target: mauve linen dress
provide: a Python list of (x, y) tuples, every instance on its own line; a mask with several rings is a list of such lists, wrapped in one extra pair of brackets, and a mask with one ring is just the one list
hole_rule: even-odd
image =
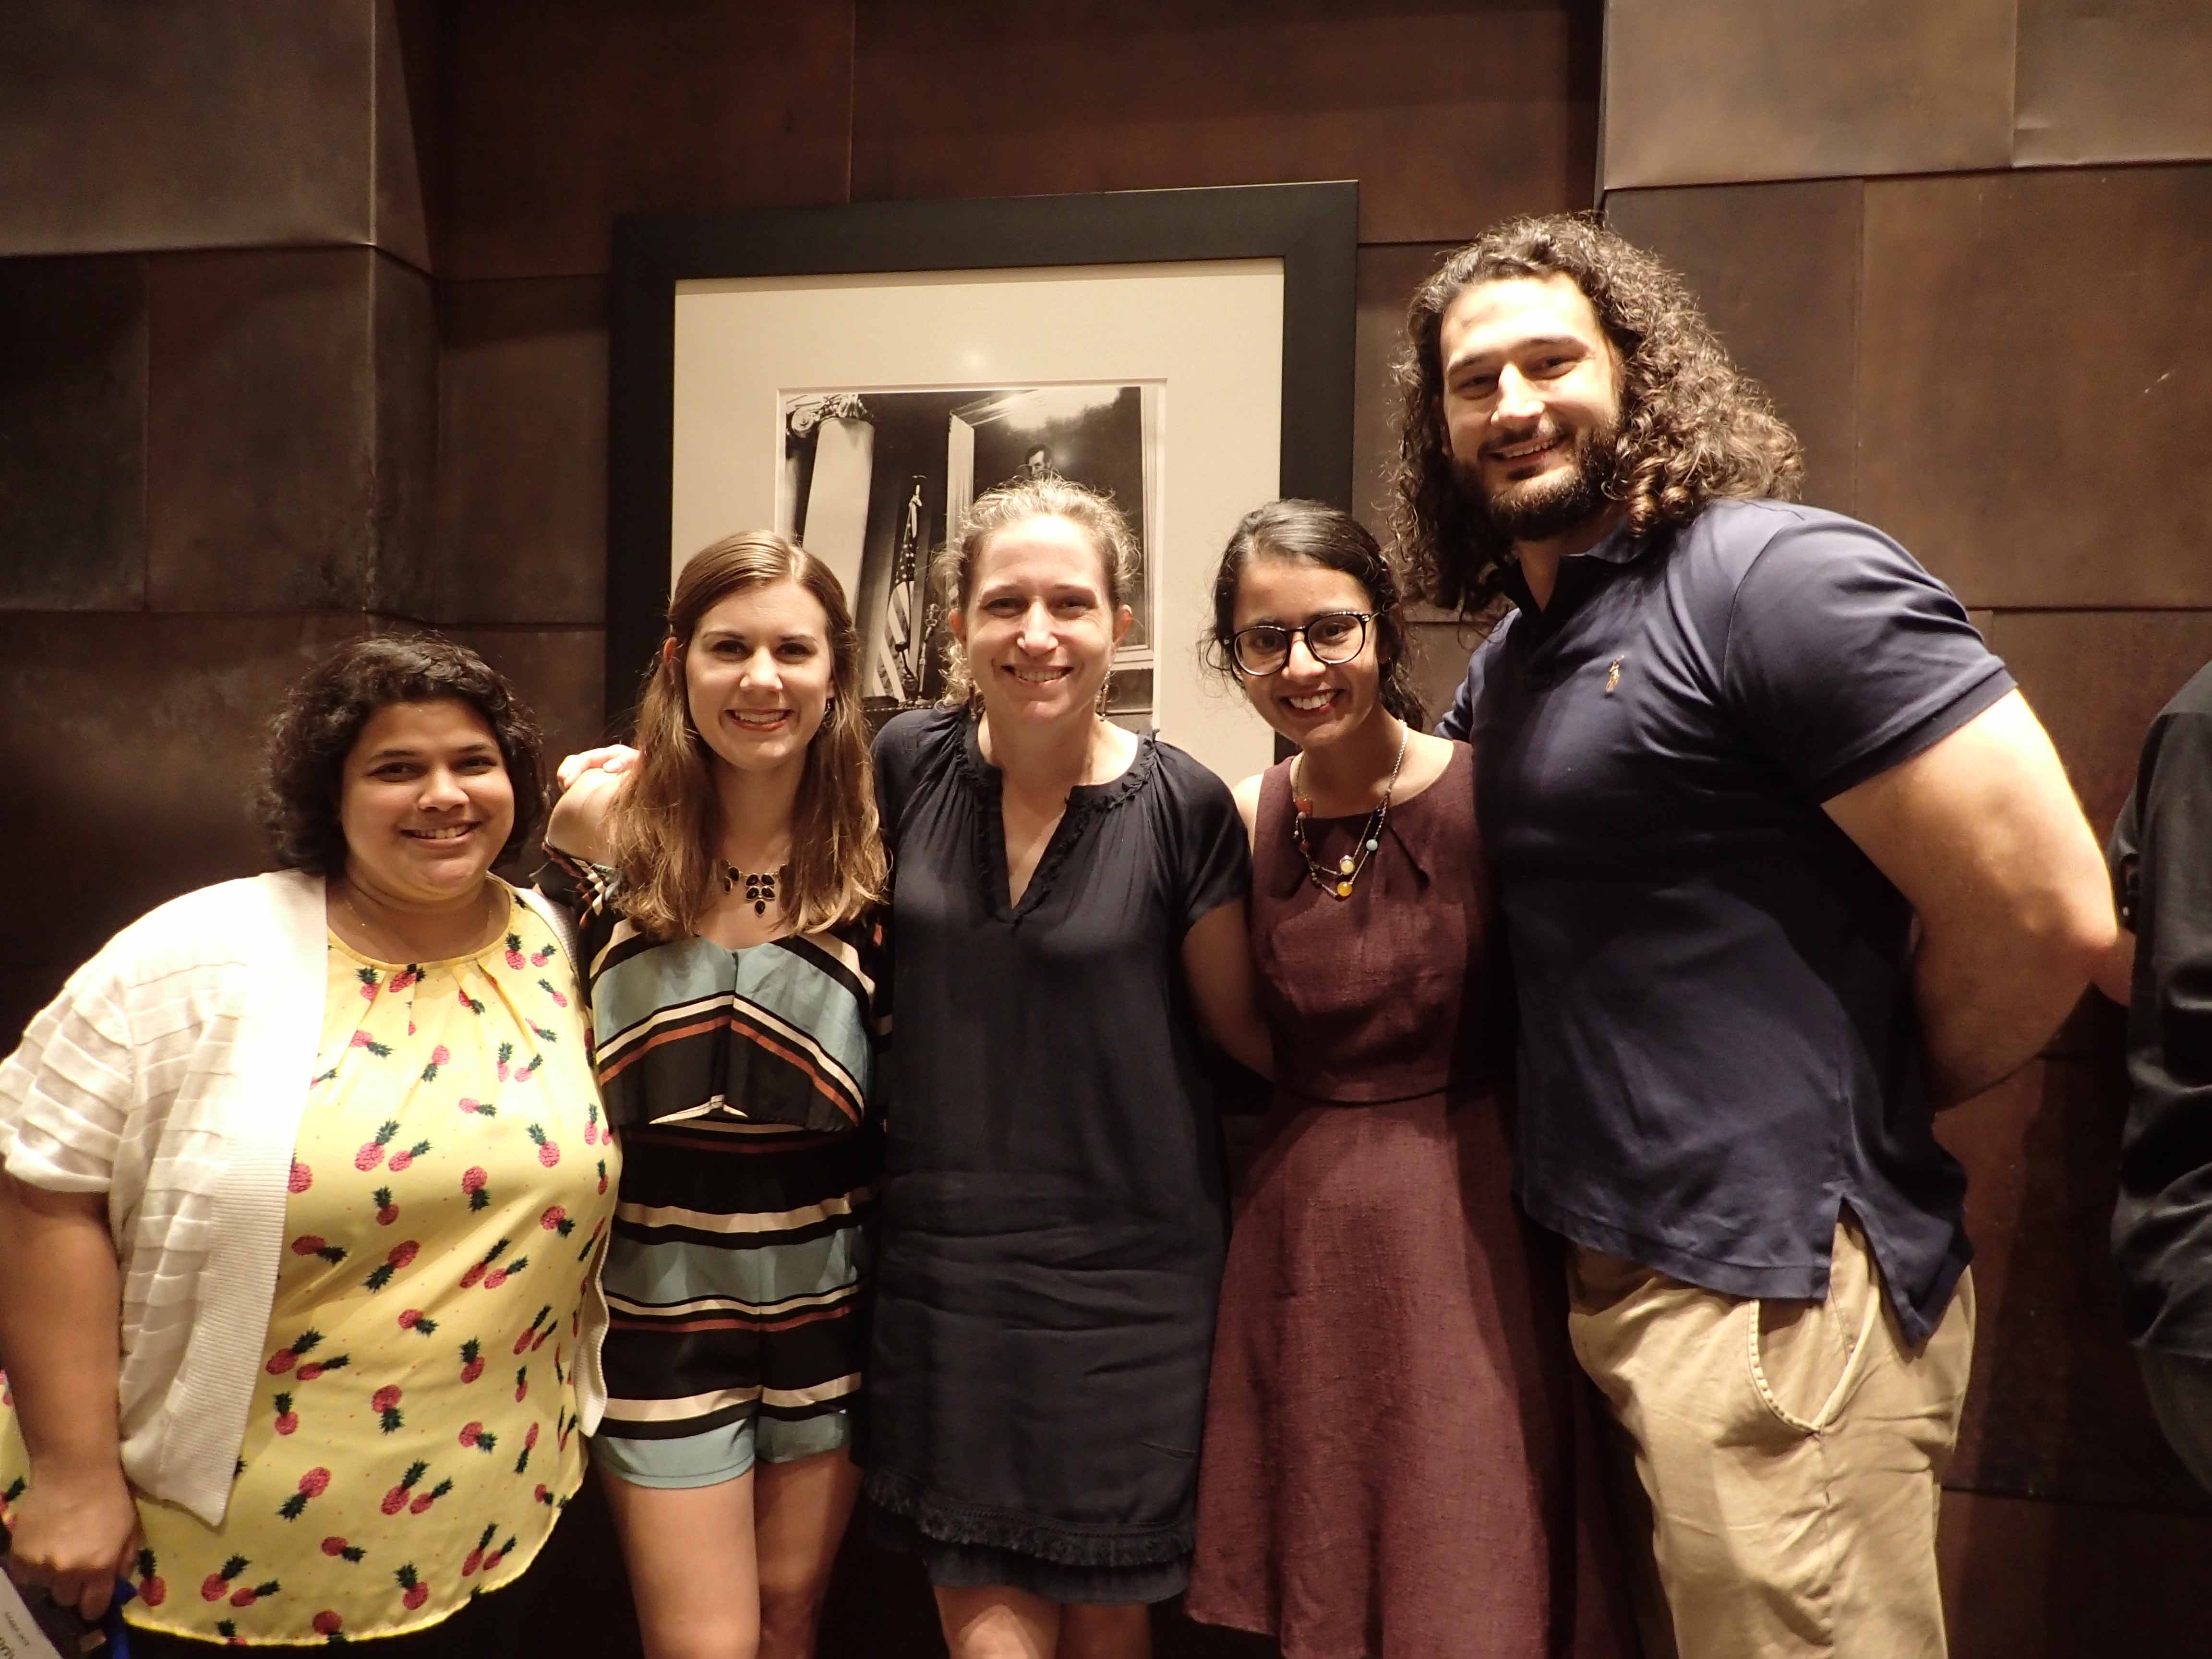
[[(1568, 1352), (1557, 1248), (1522, 1218), (1510, 1193), (1510, 1124), (1498, 1089), (1510, 1066), (1510, 1023), (1488, 946), (1486, 882), (1476, 836), (1470, 751), (1462, 746), (1438, 781), (1389, 812), (1379, 849), (1346, 902), (1315, 887), (1292, 838), (1287, 763), (1264, 775), (1255, 839), (1251, 931), (1279, 1081), (1230, 1245), (1212, 1370), (1189, 1612), (1202, 1620), (1276, 1635), (1287, 1659), (1453, 1659), (1633, 1653), (1632, 1623), (1619, 1594), (1583, 1384)], [(1308, 836), (1325, 865), (1355, 848), (1365, 818), (1316, 821)]]

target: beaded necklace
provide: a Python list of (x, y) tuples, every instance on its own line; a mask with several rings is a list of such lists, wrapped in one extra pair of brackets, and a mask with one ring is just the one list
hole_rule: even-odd
[(1312, 799), (1299, 789), (1297, 767), (1303, 764), (1303, 755), (1295, 763), (1291, 781), (1295, 813), (1292, 835), (1315, 885), (1341, 901), (1350, 898), (1354, 884), (1379, 847), (1379, 840), (1407, 746), (1411, 727), (1401, 724), (1401, 743), (1381, 799), (1370, 811), (1356, 854), (1342, 854), (1333, 869), (1315, 860), (1308, 840), (1307, 825), (1312, 811)]

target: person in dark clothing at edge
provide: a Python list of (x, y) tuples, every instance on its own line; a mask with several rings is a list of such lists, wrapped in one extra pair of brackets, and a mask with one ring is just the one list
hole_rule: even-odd
[(2100, 989), (2128, 1008), (2127, 1047), (2131, 1097), (2124, 1137), (2112, 1243), (2122, 1283), (2124, 1321), (2156, 1415), (2172, 1447), (2199, 1484), (2212, 1491), (2212, 665), (2200, 671), (2156, 717), (2142, 750), (2135, 790), (2122, 809), (2108, 844), (2108, 862), (2124, 930), (2096, 978)]
[(1439, 734), (1474, 743), (1480, 829), (1498, 885), (1521, 1012), (1516, 1191), (1531, 1218), (1568, 1240), (1571, 1340), (1634, 1446), (1674, 1636), (1684, 1656), (1929, 1656), (1946, 1651), (1934, 1547), (1940, 1480), (1954, 1445), (1971, 1353), (1973, 1308), (1960, 1168), (1932, 1136), (1932, 1112), (1981, 1091), (2031, 1059), (2072, 1006), (2116, 930), (2098, 848), (2046, 735), (1953, 595), (1886, 535), (1841, 515), (1791, 504), (1802, 466), (1796, 439), (1729, 359), (1678, 276), (1594, 222), (1564, 216), (1507, 222), (1452, 254), (1410, 303), (1395, 527), (1443, 604), (1470, 613), (1504, 594), (1512, 608), (1478, 650)]

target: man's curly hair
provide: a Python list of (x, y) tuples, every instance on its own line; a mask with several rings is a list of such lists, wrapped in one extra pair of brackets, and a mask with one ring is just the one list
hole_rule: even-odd
[(361, 636), (337, 648), (290, 688), (271, 725), (257, 807), (279, 866), (329, 878), (344, 871), (348, 850), (339, 815), (344, 763), (371, 716), (388, 704), (452, 699), (472, 708), (489, 725), (514, 788), (515, 823), (498, 857), (503, 861), (533, 842), (542, 811), (542, 734), (536, 720), (508, 681), (471, 651), (434, 634)]
[(1795, 498), (1802, 474), (1800, 444), (1759, 386), (1736, 369), (1680, 276), (1588, 215), (1554, 215), (1509, 220), (1453, 252), (1412, 297), (1396, 378), (1401, 398), (1399, 456), (1393, 478), (1392, 526), (1407, 565), (1433, 602), (1460, 611), (1480, 611), (1496, 596), (1514, 550), (1455, 477), (1442, 408), (1441, 319), (1468, 288), (1492, 280), (1566, 275), (1587, 297), (1621, 362), (1620, 416), (1604, 483), (1607, 496), (1623, 504), (1632, 535), (1685, 523), (1716, 498)]

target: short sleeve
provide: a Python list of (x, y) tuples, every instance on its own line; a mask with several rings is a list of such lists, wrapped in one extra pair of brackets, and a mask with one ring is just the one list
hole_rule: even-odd
[(1955, 597), (1899, 545), (1869, 526), (1821, 514), (1794, 521), (1766, 542), (1736, 587), (1728, 623), (1722, 666), (1722, 696), (1753, 744), (1817, 799), (1826, 800), (1913, 757), (1967, 722), (2014, 688), (2012, 676), (1984, 643)]
[(1250, 881), (1249, 842), (1231, 789), (1210, 770), (1177, 750), (1163, 750), (1164, 769), (1171, 782), (1168, 802), (1174, 817), (1172, 840), (1176, 850), (1176, 881), (1182, 924), (1186, 928), (1224, 903), (1249, 897)]
[(2138, 803), (2136, 795), (2130, 793), (2117, 815), (2105, 852), (2117, 915), (2123, 927), (2134, 929), (2139, 897), (2139, 864)]
[(137, 1067), (126, 1024), (100, 957), (71, 977), (59, 995), (32, 1020), (18, 1048), (0, 1066), (0, 1169), (27, 1185), (50, 1191), (90, 1194), (107, 1192), (137, 1085)]
[(2166, 714), (2154, 766), (2142, 789), (2136, 996), (2151, 998), (2148, 1018), (2166, 1087), (2191, 1094), (2201, 1104), (2212, 1103), (2212, 714)]

